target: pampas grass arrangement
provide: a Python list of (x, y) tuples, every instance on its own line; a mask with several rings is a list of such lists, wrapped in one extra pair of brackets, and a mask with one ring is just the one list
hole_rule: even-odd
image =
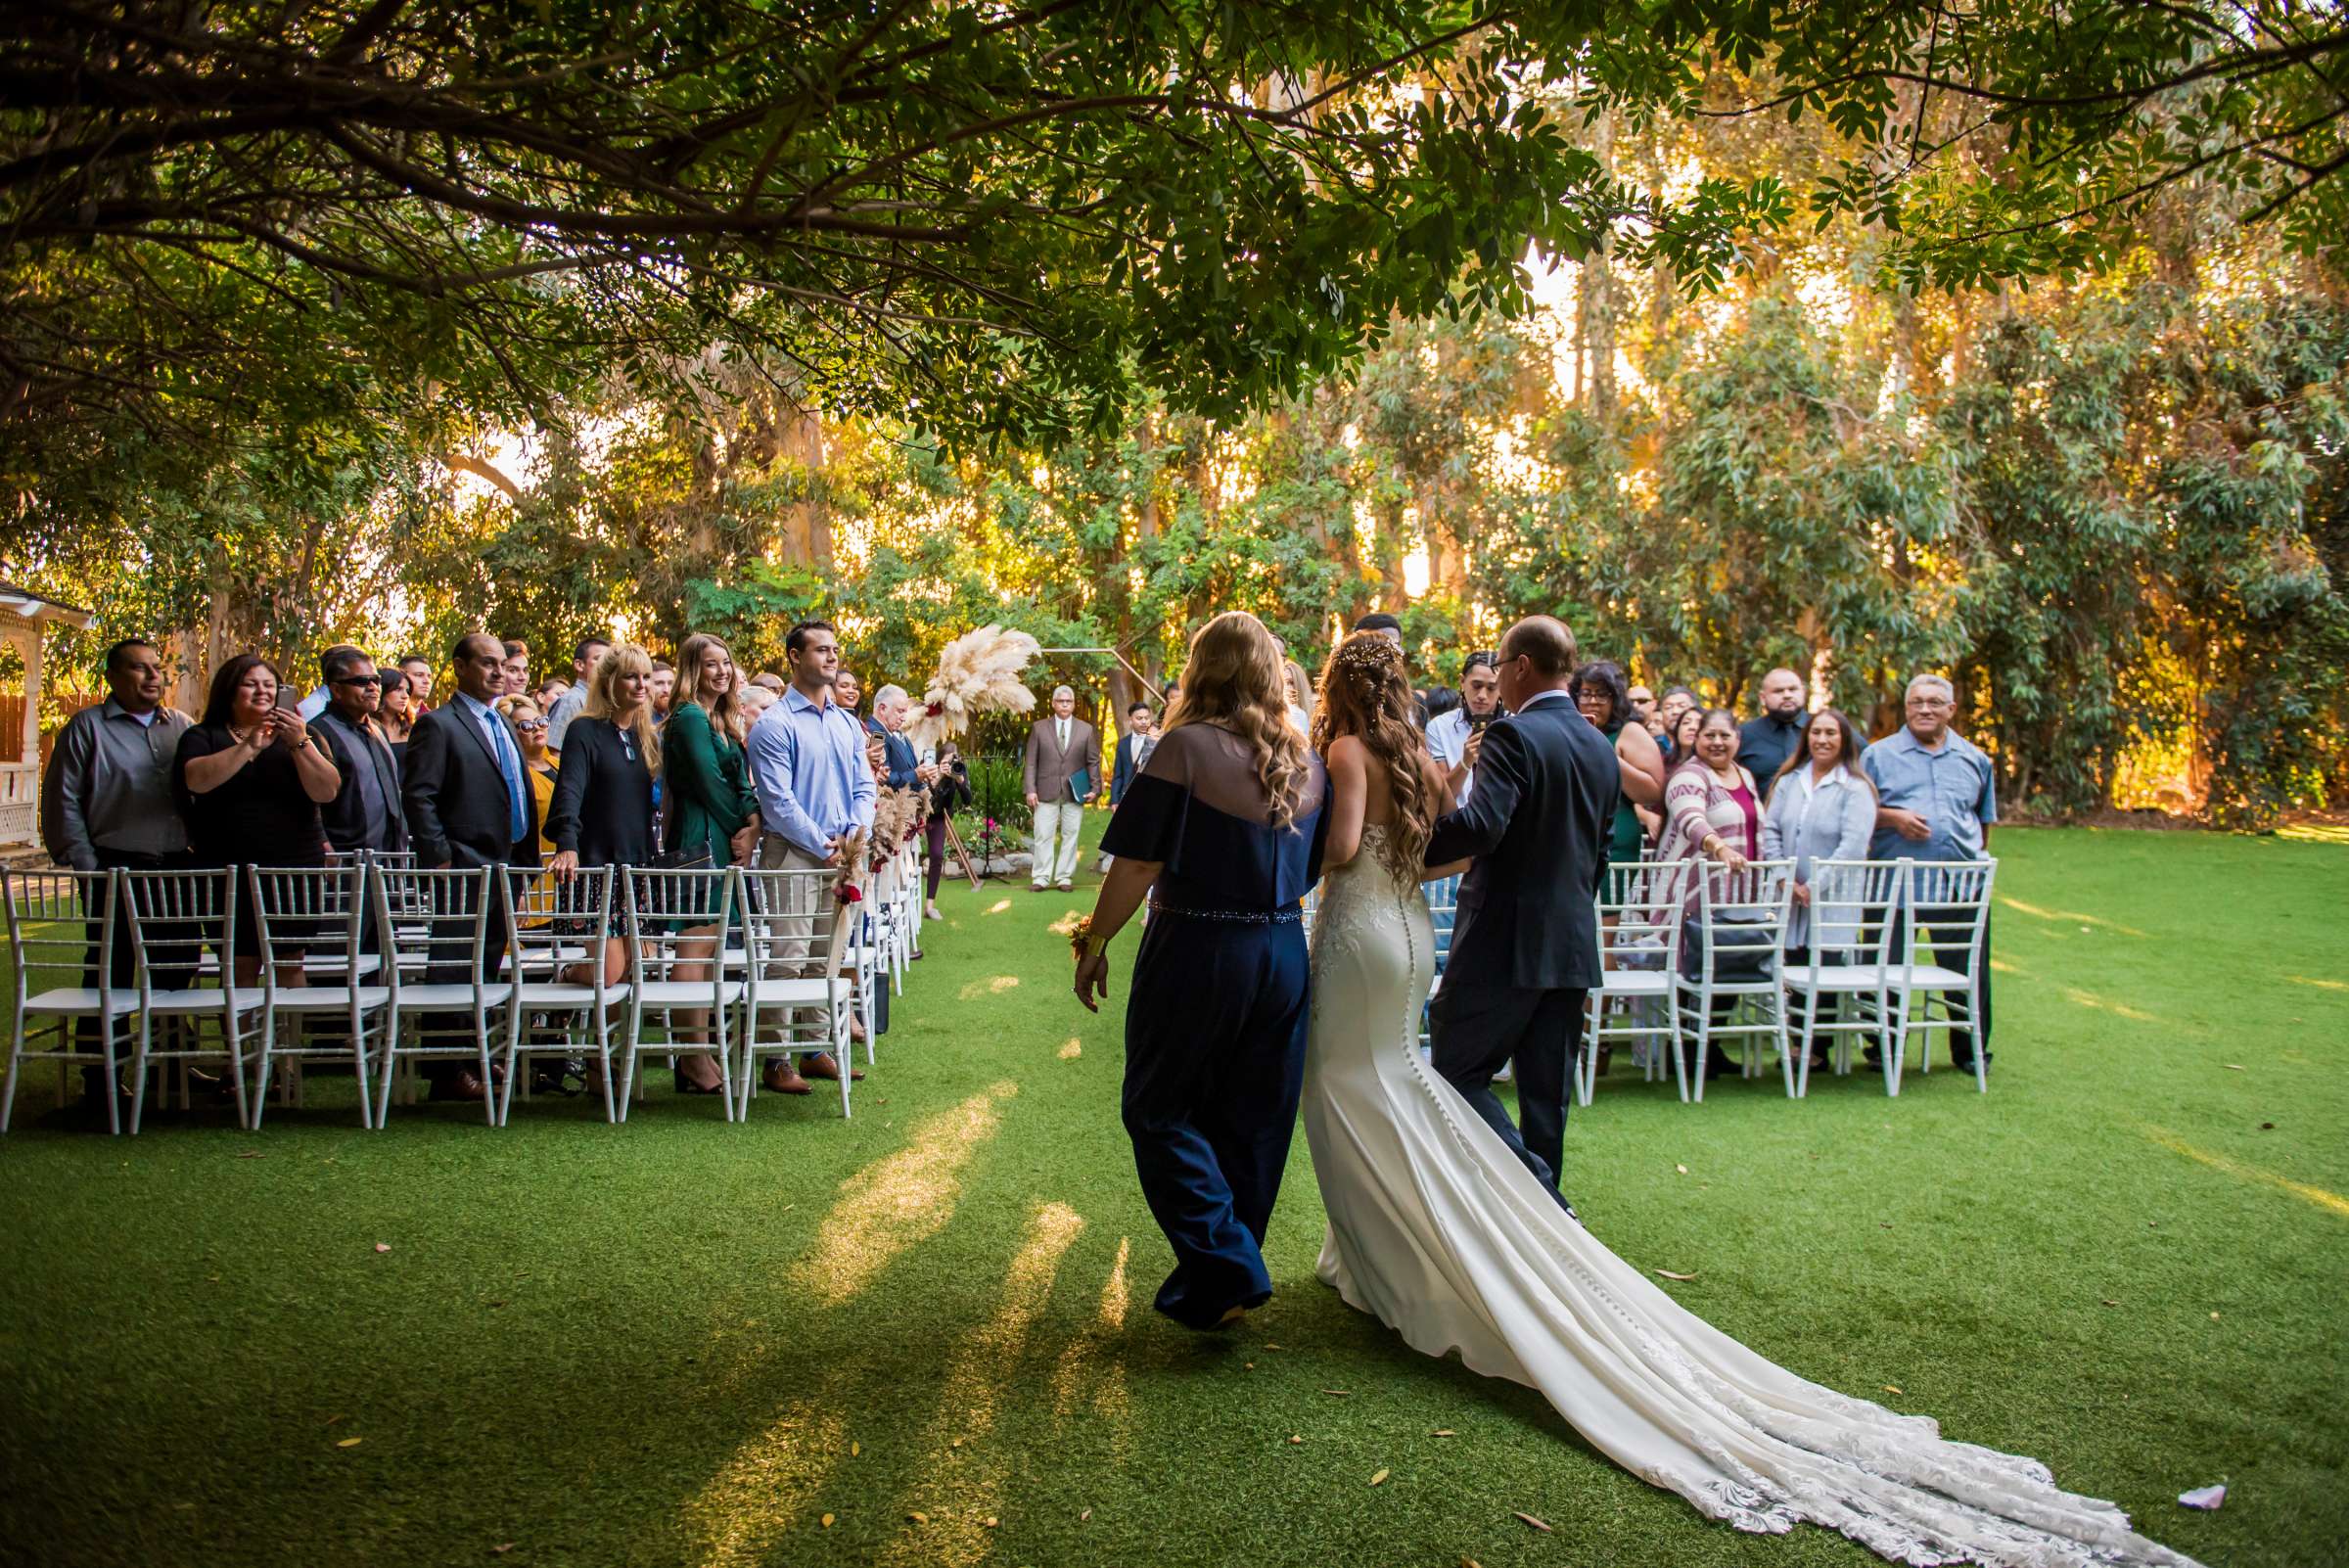
[(978, 715), (996, 712), (1026, 713), (1035, 710), (1036, 698), (1019, 677), (1040, 647), (1030, 634), (991, 623), (954, 639), (943, 650), (940, 667), (925, 695), (923, 709), (906, 730), (917, 752), (962, 734)]

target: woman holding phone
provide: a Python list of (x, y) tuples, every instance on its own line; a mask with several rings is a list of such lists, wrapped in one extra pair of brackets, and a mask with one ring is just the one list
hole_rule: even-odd
[[(319, 806), (334, 800), (342, 785), (339, 771), (295, 709), (279, 706), (280, 684), (275, 667), (255, 654), (242, 654), (226, 662), (213, 678), (202, 721), (183, 732), (174, 761), (174, 780), (179, 806), (198, 865), (321, 866), (327, 863), (327, 846)], [(257, 984), (261, 957), (258, 922), (247, 890), (240, 888), (232, 946), (236, 985)], [(299, 962), (280, 965), (279, 985), (300, 985)]]

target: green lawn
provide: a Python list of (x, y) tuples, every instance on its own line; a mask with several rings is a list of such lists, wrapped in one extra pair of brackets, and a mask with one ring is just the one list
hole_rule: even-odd
[[(54, 1075), (35, 1072), (0, 1158), (0, 1559), (80, 1564), (862, 1563), (1785, 1565), (1874, 1560), (1816, 1529), (1778, 1540), (1737, 1537), (1596, 1457), (1533, 1395), (1408, 1353), (1313, 1280), (1322, 1221), (1302, 1135), (1269, 1249), (1280, 1293), (1241, 1333), (1202, 1340), (1147, 1311), (1167, 1255), (1138, 1198), (1117, 1116), (1120, 1025), (1075, 1006), (1058, 921), (1080, 900), (997, 884), (952, 890), (851, 1123), (832, 1100), (760, 1098), (747, 1127), (661, 1088), (624, 1128), (605, 1128), (583, 1101), (521, 1104), (502, 1132), (463, 1109), (420, 1106), (364, 1134), (339, 1083), (249, 1136), (220, 1123), (158, 1124), (134, 1142), (65, 1130), (50, 1111)], [(1697, 1275), (1670, 1288), (1716, 1323), (1811, 1378), (1941, 1417), (1952, 1436), (2042, 1456), (2070, 1487), (2122, 1500), (2148, 1533), (2212, 1564), (2329, 1564), (2349, 1559), (2348, 1201), (2349, 848), (2174, 833), (2003, 832), (1999, 1033), (1992, 1093), (1941, 1072), (1888, 1102), (1875, 1079), (1816, 1080), (1807, 1102), (1787, 1102), (1775, 1078), (1718, 1084), (1700, 1108), (1618, 1070), (1569, 1128), (1570, 1189), (1595, 1232), (1639, 1265)], [(2180, 1509), (2178, 1492), (2224, 1480), (2231, 1497), (2215, 1516)]]

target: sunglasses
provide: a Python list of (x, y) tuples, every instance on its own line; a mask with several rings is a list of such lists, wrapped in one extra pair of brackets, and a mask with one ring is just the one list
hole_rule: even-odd
[(384, 684), (384, 678), (380, 675), (371, 675), (363, 676), (351, 675), (337, 679), (333, 684), (351, 686), (376, 686)]
[(515, 721), (517, 729), (523, 731), (543, 731), (549, 726), (545, 719), (522, 719)]

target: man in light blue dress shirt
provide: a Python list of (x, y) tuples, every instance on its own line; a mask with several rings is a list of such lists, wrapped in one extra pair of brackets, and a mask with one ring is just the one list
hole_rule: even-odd
[[(1954, 688), (1946, 678), (1927, 674), (1911, 679), (1905, 694), (1905, 728), (1866, 747), (1861, 764), (1878, 792), (1876, 830), (1868, 852), (1873, 859), (1972, 862), (1987, 857), (1988, 832), (1997, 819), (1994, 767), (1987, 756), (1949, 727), (1954, 711)], [(1990, 1059), (1991, 996), (1987, 912), (1983, 931), (1980, 1026), (1985, 1067)], [(1949, 1038), (1953, 1063), (1961, 1071), (1974, 1071), (1975, 1035), (1970, 1031), (1953, 1030)], [(1958, 968), (1966, 962), (1963, 952), (1944, 950), (1937, 961)], [(1934, 909), (1919, 909), (1919, 925), (1935, 929)]]
[[(865, 756), (866, 735), (857, 720), (832, 698), (840, 659), (835, 629), (827, 623), (813, 621), (794, 625), (786, 641), (792, 682), (751, 728), (746, 745), (747, 763), (759, 801), (762, 830), (760, 851), (760, 868), (801, 870), (840, 866), (842, 838), (856, 828), (872, 828), (878, 791)], [(821, 962), (808, 962), (819, 906), (812, 894), (802, 898), (777, 953), (786, 974), (820, 974)], [(767, 1067), (764, 1085), (775, 1092), (807, 1093), (806, 1077), (836, 1078), (840, 1070), (827, 1052), (806, 1058), (804, 1075), (786, 1057), (776, 1056)]]

